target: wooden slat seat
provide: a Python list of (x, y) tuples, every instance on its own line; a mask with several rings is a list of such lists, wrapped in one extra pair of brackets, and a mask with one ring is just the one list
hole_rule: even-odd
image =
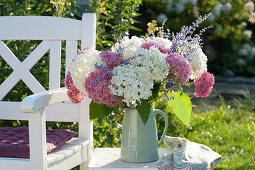
[[(55, 150), (47, 155), (47, 164), (48, 169), (52, 169), (57, 167), (62, 170), (71, 168), (72, 167), (79, 165), (78, 162), (82, 160), (77, 159), (77, 158), (80, 153), (81, 152), (85, 152), (86, 154), (83, 155), (87, 155), (87, 149), (90, 140), (86, 139), (73, 138), (72, 140), (60, 147)], [(14, 158), (0, 157), (0, 169), (3, 170), (8, 169), (4, 167), (8, 167), (10, 166), (14, 167), (18, 167), (15, 169), (20, 170), (24, 169), (29, 169), (29, 159)], [(64, 161), (68, 161), (70, 163), (67, 165), (63, 165)], [(87, 157), (82, 158), (84, 159), (83, 161), (87, 160)], [(17, 161), (18, 163), (21, 166), (17, 166)]]

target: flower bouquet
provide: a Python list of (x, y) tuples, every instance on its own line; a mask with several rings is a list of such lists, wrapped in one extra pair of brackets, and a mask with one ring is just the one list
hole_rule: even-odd
[[(196, 97), (205, 97), (209, 95), (213, 87), (214, 81), (214, 76), (207, 72), (207, 57), (202, 51), (201, 47), (202, 45), (200, 36), (207, 28), (202, 29), (199, 34), (192, 36), (199, 24), (208, 18), (209, 14), (202, 17), (201, 16), (190, 26), (183, 26), (180, 32), (175, 34), (165, 33), (162, 25), (159, 29), (159, 38), (153, 35), (147, 38), (131, 37), (119, 38), (117, 43), (112, 47), (111, 51), (98, 51), (90, 47), (86, 47), (80, 51), (74, 59), (65, 80), (65, 85), (68, 90), (68, 95), (73, 103), (80, 103), (86, 95), (92, 100), (90, 104), (90, 118), (92, 119), (105, 117), (116, 110), (118, 111), (127, 108), (136, 109), (140, 119), (142, 123), (146, 124), (150, 117), (153, 111), (153, 102), (160, 98), (168, 100), (167, 104), (171, 106), (176, 115), (184, 124), (188, 126), (191, 118), (191, 102), (189, 96), (183, 92), (182, 86), (186, 86), (190, 87), (194, 84)], [(172, 41), (168, 40), (170, 34), (172, 37)]]

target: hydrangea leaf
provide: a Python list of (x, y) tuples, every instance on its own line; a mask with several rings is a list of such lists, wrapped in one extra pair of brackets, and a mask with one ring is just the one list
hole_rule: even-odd
[(149, 100), (144, 100), (142, 99), (140, 104), (137, 105), (137, 110), (144, 124), (146, 124), (147, 121), (149, 117), (150, 111), (151, 106), (150, 105), (148, 101)]
[(90, 114), (90, 118), (91, 120), (103, 118), (107, 117), (108, 115), (112, 113), (113, 109), (113, 108), (102, 104), (98, 104), (92, 101), (91, 102), (89, 106)]
[(191, 101), (188, 95), (184, 93), (179, 91), (180, 92), (169, 92), (167, 95), (169, 99), (167, 103), (172, 108), (176, 115), (185, 125), (189, 126), (189, 124), (191, 117), (191, 112), (192, 108)]

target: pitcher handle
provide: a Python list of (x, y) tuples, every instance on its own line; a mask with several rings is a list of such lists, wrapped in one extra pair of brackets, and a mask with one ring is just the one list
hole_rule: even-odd
[(164, 117), (165, 121), (165, 127), (161, 138), (158, 144), (158, 148), (162, 143), (164, 138), (167, 131), (168, 125), (168, 118), (166, 114), (162, 111), (158, 109), (155, 109), (154, 112), (154, 116), (158, 114), (162, 115)]

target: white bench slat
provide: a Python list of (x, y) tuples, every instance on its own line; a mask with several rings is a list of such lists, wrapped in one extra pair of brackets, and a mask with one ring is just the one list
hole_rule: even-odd
[[(72, 140), (65, 144), (49, 154), (48, 153), (47, 159), (47, 163), (49, 164), (53, 164), (58, 161), (62, 161), (63, 159), (67, 159), (71, 157), (73, 155), (79, 152), (85, 152), (83, 151), (88, 149), (86, 149), (89, 143), (89, 140), (85, 139), (83, 139), (73, 138)], [(87, 153), (84, 153), (84, 155), (87, 155)]]
[(9, 75), (7, 79), (0, 85), (0, 102), (8, 93), (15, 85), (16, 84), (17, 84), (20, 79), (18, 75), (16, 74), (13, 74)]
[(33, 93), (37, 93), (45, 91), (44, 87), (41, 85), (29, 71), (42, 57), (50, 48), (51, 50), (51, 58), (52, 62), (50, 62), (50, 67), (56, 66), (55, 67), (55, 69), (51, 69), (50, 72), (50, 81), (52, 84), (50, 83), (50, 88), (59, 88), (60, 84), (61, 54), (61, 42), (59, 41), (42, 41), (31, 53), (22, 63), (19, 60), (13, 53), (6, 45), (6, 44), (1, 41), (0, 42), (0, 54), (3, 58), (12, 68), (14, 70), (9, 77), (2, 83), (0, 87), (0, 91), (2, 91), (0, 94), (0, 100), (2, 100), (7, 93), (15, 86), (20, 79), (24, 80), (23, 81), (29, 88)]
[(46, 91), (44, 88), (37, 80), (29, 71), (26, 71), (21, 73), (26, 73), (27, 74), (22, 74), (21, 77), (21, 78), (23, 81), (33, 93), (38, 93)]
[(49, 75), (49, 90), (60, 88), (60, 82), (61, 62), (61, 41), (51, 41), (50, 50), (50, 58)]
[(72, 60), (74, 59), (76, 54), (77, 54), (77, 41), (66, 41), (66, 56), (65, 71), (65, 76), (68, 72), (69, 68), (71, 65)]
[(0, 157), (0, 169), (3, 170), (28, 170), (30, 165), (29, 164), (29, 159), (24, 159), (14, 158), (10, 158)]
[[(73, 122), (79, 122), (79, 111), (80, 109), (79, 104), (67, 103), (60, 103), (46, 107), (46, 120), (49, 121), (54, 121)], [(21, 112), (21, 102), (2, 102), (4, 101), (0, 102), (0, 115), (1, 119), (6, 120), (28, 120), (28, 114)]]
[(1, 28), (0, 35), (0, 40), (81, 40), (81, 21), (72, 19), (55, 17), (39, 16), (1, 16), (0, 21)]
[[(84, 139), (73, 138), (68, 142), (54, 151), (48, 154), (47, 157), (47, 161), (48, 167), (54, 166), (54, 163), (59, 162), (60, 162), (64, 163), (63, 159), (68, 160), (69, 163), (75, 163), (75, 161), (79, 161), (77, 157), (80, 153), (80, 152), (84, 152), (84, 156), (83, 161), (87, 160), (86, 155), (87, 157), (87, 151), (86, 147), (88, 146), (90, 140)], [(17, 158), (12, 158), (0, 157), (0, 170), (10, 170), (14, 169), (21, 170), (28, 170), (29, 168), (29, 159)], [(61, 170), (63, 169), (67, 169), (68, 166), (64, 165), (57, 165), (61, 167), (65, 167), (67, 168), (61, 168)]]

